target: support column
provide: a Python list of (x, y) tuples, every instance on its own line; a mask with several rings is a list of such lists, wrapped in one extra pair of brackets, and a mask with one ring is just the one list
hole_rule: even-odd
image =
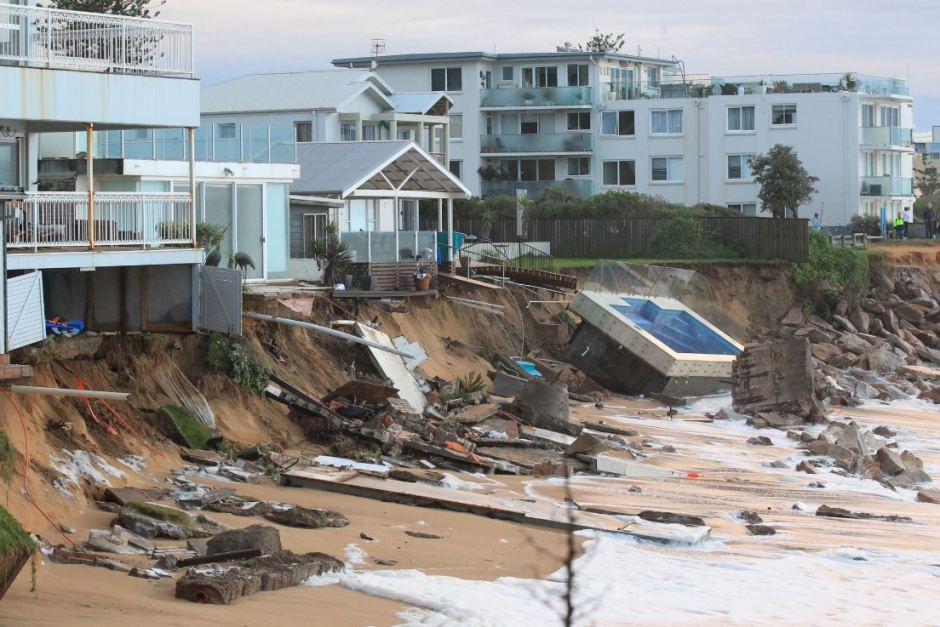
[(193, 248), (198, 248), (198, 243), (196, 230), (197, 218), (196, 201), (195, 146), (195, 140), (196, 128), (188, 128), (189, 170), (190, 219), (190, 225)]
[(397, 120), (393, 119), (389, 122), (390, 126), (390, 135), (389, 140), (397, 140)]
[(91, 250), (95, 248), (96, 240), (95, 209), (94, 203), (95, 199), (94, 172), (94, 129), (93, 124), (89, 123), (86, 127), (86, 167), (88, 183), (88, 187), (87, 236)]
[(449, 170), (450, 154), (450, 139), (449, 135), (450, 131), (450, 123), (442, 125), (442, 138), (443, 166), (444, 168)]
[(438, 202), (438, 231), (443, 232), (444, 230), (443, 207), (443, 199), (439, 197)]
[[(447, 258), (449, 262), (453, 262), (454, 248), (454, 234), (453, 211), (453, 198), (448, 198), (447, 216), (448, 220), (448, 256)], [(454, 271), (452, 267), (450, 271)]]
[(427, 142), (426, 141), (425, 126), (423, 122), (419, 122), (417, 126), (416, 135), (416, 144), (424, 150), (428, 150)]
[(23, 183), (24, 190), (33, 191), (38, 191), (40, 144), (40, 135), (37, 133), (27, 133), (25, 137), (25, 145), (26, 157), (24, 161), (26, 165), (26, 179)]
[(363, 129), (362, 118), (358, 117), (355, 123), (356, 135), (356, 141), (363, 141)]
[(419, 255), (419, 247), (418, 249), (419, 241), (420, 217), (420, 200), (416, 199), (414, 201), (415, 205), (414, 224), (414, 250), (413, 248), (414, 260), (416, 262)]

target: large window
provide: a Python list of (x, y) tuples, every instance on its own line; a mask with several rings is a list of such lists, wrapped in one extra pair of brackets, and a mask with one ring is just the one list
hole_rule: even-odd
[(862, 104), (862, 126), (866, 128), (875, 127), (875, 106), (872, 104)]
[[(635, 135), (635, 115), (634, 111), (621, 111), (617, 112), (604, 112), (602, 115), (602, 134), (607, 135), (616, 135), (631, 136)], [(681, 117), (680, 115), (679, 123), (681, 132)]]
[(651, 160), (651, 180), (655, 182), (682, 182), (684, 179), (684, 162), (682, 157), (653, 157)]
[(567, 68), (568, 80), (568, 86), (586, 86), (590, 84), (589, 72), (589, 68), (588, 64), (568, 64)]
[(521, 115), (520, 130), (520, 134), (538, 134), (539, 130), (539, 116), (535, 115)]
[(237, 126), (233, 123), (225, 123), (216, 125), (216, 135), (218, 139), (237, 139)]
[(452, 92), (462, 91), (462, 68), (458, 67), (450, 67), (446, 68), (431, 68), (431, 91), (450, 91)]
[(0, 142), (0, 186), (17, 186), (17, 161), (17, 144), (14, 142)]
[(567, 171), (569, 176), (585, 176), (590, 175), (590, 165), (591, 159), (588, 157), (576, 157), (567, 159)]
[(899, 108), (895, 106), (880, 106), (881, 116), (881, 127), (896, 127), (900, 126), (899, 115)]
[(502, 69), (502, 81), (512, 81), (514, 77), (514, 70), (513, 66), (503, 66)]
[(727, 156), (727, 180), (749, 180), (754, 177), (749, 164), (749, 159), (754, 155), (748, 154), (733, 154)]
[(670, 110), (657, 110), (651, 111), (651, 134), (682, 134), (683, 130), (683, 112), (680, 108)]
[(298, 143), (309, 143), (313, 141), (313, 129), (312, 122), (308, 121), (300, 121), (294, 123), (295, 135), (295, 141)]
[(739, 107), (729, 107), (727, 110), (727, 131), (755, 131), (755, 106), (741, 106)]
[(450, 139), (463, 139), (463, 114), (451, 114), (449, 117), (449, 135)]
[(646, 76), (647, 85), (651, 87), (655, 87), (659, 86), (660, 82), (660, 73), (659, 68), (648, 68), (645, 70)]
[(591, 130), (591, 112), (571, 112), (567, 114), (567, 126), (568, 130)]
[(377, 127), (373, 124), (363, 124), (362, 129), (363, 141), (373, 141), (378, 139), (377, 134)]
[(538, 160), (530, 159), (519, 160), (519, 180), (524, 181), (551, 181), (555, 180), (555, 159), (540, 159)]
[(558, 87), (558, 70), (557, 66), (537, 66), (535, 67), (527, 67), (522, 69), (522, 87)]
[(779, 126), (784, 126), (795, 125), (797, 122), (797, 104), (776, 104), (772, 106), (772, 125)]
[(462, 160), (449, 160), (449, 169), (452, 174), (458, 178), (462, 177)]
[(603, 161), (603, 184), (613, 186), (634, 186), (636, 183), (636, 176), (635, 161), (631, 160), (622, 160), (618, 161)]
[(345, 123), (341, 123), (341, 141), (357, 141), (356, 124), (348, 122), (343, 122)]

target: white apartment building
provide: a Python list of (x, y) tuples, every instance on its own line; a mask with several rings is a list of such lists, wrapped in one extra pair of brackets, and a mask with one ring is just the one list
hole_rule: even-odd
[(684, 76), (672, 60), (565, 50), (553, 53), (492, 54), (476, 52), (394, 55), (333, 60), (337, 67), (362, 68), (374, 66), (380, 77), (397, 90), (444, 90), (452, 100), (449, 166), (476, 195), (514, 194), (519, 188), (536, 195), (549, 187), (565, 187), (583, 196), (613, 190), (635, 191), (690, 205), (700, 202), (731, 206), (746, 215), (759, 215), (758, 187), (748, 171), (747, 158), (782, 143), (793, 147), (809, 172), (820, 179), (814, 199), (800, 211), (804, 218), (818, 212), (826, 225), (844, 225), (856, 213), (893, 214), (913, 202), (913, 103), (904, 81), (856, 74), (781, 75), (724, 77)]

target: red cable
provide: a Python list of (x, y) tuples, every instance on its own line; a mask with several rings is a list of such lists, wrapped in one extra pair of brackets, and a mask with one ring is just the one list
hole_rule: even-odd
[(29, 490), (28, 479), (29, 459), (30, 461), (28, 434), (25, 420), (17, 403), (7, 390), (0, 388), (0, 392), (4, 395), (13, 407), (21, 423), (24, 436), (24, 467), (23, 472), (24, 490), (31, 503), (43, 516), (73, 547), (78, 545), (62, 531), (61, 526), (48, 515), (35, 500)]
[[(94, 422), (107, 432), (110, 436), (117, 436), (118, 434), (116, 430), (110, 425), (106, 424), (98, 418), (92, 407), (89, 399), (83, 397), (83, 401), (86, 408)], [(84, 390), (86, 389), (81, 379), (76, 376), (76, 382), (79, 389)]]
[[(164, 454), (153, 447), (146, 441), (144, 437), (137, 432), (106, 400), (98, 399), (108, 412), (115, 418), (132, 434), (139, 439), (148, 450), (155, 455), (161, 458), (166, 458)], [(76, 376), (75, 379), (78, 387), (82, 390), (87, 390), (87, 385), (81, 378)], [(89, 399), (85, 399), (85, 402), (94, 417), (94, 413), (91, 409)], [(114, 435), (118, 434), (110, 426), (108, 428), (112, 430)]]

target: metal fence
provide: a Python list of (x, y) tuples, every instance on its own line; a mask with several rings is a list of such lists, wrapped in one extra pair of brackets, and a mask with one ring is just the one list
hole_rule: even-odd
[(192, 25), (148, 19), (17, 5), (0, 4), (0, 62), (14, 62), (29, 66), (100, 72), (194, 76)]
[[(538, 219), (529, 221), (522, 239), (530, 241), (547, 241), (551, 243), (551, 255), (555, 257), (624, 259), (635, 258), (666, 259), (676, 257), (676, 251), (654, 249), (654, 240), (660, 230), (669, 228), (670, 218), (594, 219)], [(809, 250), (809, 222), (804, 219), (782, 219), (739, 217), (698, 217), (699, 225), (714, 241), (735, 249), (745, 258), (807, 262)], [(518, 239), (515, 219), (498, 219), (488, 233), (484, 233), (482, 220), (455, 219), (454, 230), (496, 241), (514, 241)]]

